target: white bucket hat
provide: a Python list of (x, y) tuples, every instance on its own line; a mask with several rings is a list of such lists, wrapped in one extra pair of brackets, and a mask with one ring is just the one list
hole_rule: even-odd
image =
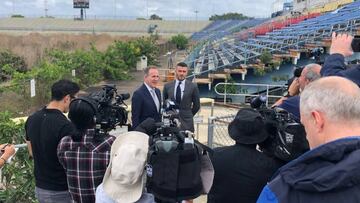
[(111, 154), (110, 161), (103, 179), (103, 186), (105, 193), (117, 202), (124, 203), (133, 203), (140, 199), (142, 194), (145, 182), (145, 177), (144, 168), (146, 163), (148, 151), (148, 135), (137, 131), (132, 131), (118, 136), (111, 147)]

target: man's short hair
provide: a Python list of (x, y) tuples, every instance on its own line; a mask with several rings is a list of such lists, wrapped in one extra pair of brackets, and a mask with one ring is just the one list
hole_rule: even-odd
[(75, 94), (79, 92), (80, 88), (78, 84), (69, 80), (63, 79), (54, 83), (51, 88), (51, 100), (55, 101), (53, 100), (59, 101), (63, 99), (66, 95), (70, 95), (70, 97), (75, 97)]
[(187, 64), (183, 62), (180, 62), (176, 65), (182, 67), (186, 67), (187, 69), (188, 65)]
[[(356, 120), (360, 122), (360, 89), (356, 87), (354, 92), (344, 91), (344, 87), (336, 83), (327, 82), (329, 77), (325, 77), (309, 84), (301, 94), (300, 99), (300, 110), (305, 116), (309, 116), (311, 112), (315, 110), (323, 112), (326, 114), (328, 119), (336, 122), (339, 121), (354, 121)], [(355, 88), (356, 84), (347, 79), (338, 77), (336, 78), (353, 83)]]
[(312, 82), (320, 78), (321, 76), (318, 70), (317, 69), (319, 65), (317, 64), (310, 64), (306, 66), (305, 65), (306, 70), (305, 77), (304, 75), (305, 79), (306, 79), (310, 82)]
[(149, 71), (152, 69), (157, 69), (155, 70), (159, 69), (155, 66), (149, 66), (145, 68), (144, 71), (144, 75), (147, 76), (149, 75)]

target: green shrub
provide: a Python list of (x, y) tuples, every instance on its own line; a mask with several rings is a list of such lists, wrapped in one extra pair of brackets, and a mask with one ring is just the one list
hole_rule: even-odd
[(174, 36), (171, 38), (171, 42), (176, 45), (177, 49), (182, 50), (186, 48), (188, 44), (188, 38), (186, 38), (186, 36), (182, 34), (177, 34), (179, 35)]
[(27, 68), (24, 58), (20, 57), (9, 51), (4, 51), (0, 52), (0, 82), (3, 81), (13, 78), (12, 77), (15, 72), (24, 72), (28, 69)]
[[(35, 186), (33, 172), (33, 161), (29, 159), (27, 148), (20, 148), (17, 152), (15, 156), (13, 157), (11, 162), (3, 167), (1, 177), (4, 188), (4, 190), (0, 190), (0, 202), (35, 202), (34, 188)], [(7, 112), (0, 112), (0, 143), (9, 143), (20, 144), (25, 143), (24, 134), (24, 123), (16, 123), (11, 120), (11, 114)]]

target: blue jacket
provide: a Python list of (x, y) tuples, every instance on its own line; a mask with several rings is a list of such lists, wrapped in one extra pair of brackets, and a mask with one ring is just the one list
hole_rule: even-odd
[(324, 202), (329, 203), (356, 203), (360, 202), (360, 137), (350, 137), (348, 138), (340, 139), (320, 146), (308, 152), (279, 169), (275, 177), (263, 190), (258, 199), (257, 203), (320, 203)]
[(356, 65), (355, 67), (349, 68), (347, 69), (345, 64), (344, 61), (344, 56), (340, 54), (333, 54), (329, 56), (328, 56), (325, 61), (323, 66), (320, 72), (322, 77), (323, 76), (339, 76), (344, 77), (351, 80), (355, 83), (360, 87), (360, 65)]
[(297, 95), (288, 98), (282, 102), (283, 103), (279, 105), (279, 107), (294, 115), (299, 122), (300, 120), (300, 97), (301, 96)]

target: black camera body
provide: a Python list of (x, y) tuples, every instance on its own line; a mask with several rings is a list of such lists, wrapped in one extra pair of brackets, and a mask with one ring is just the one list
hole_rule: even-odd
[(117, 94), (117, 90), (115, 85), (104, 85), (102, 91), (92, 93), (88, 95), (88, 98), (93, 101), (96, 105), (96, 130), (100, 133), (106, 133), (111, 130), (116, 128), (117, 125), (121, 126), (126, 125), (128, 118), (128, 113), (126, 109), (127, 105), (123, 102), (131, 96), (128, 93), (124, 94)]
[[(162, 121), (155, 124), (157, 128), (156, 132), (152, 135), (150, 141), (150, 145), (155, 144), (156, 151), (163, 152), (170, 152), (175, 151), (178, 147), (181, 142), (181, 146), (190, 146), (190, 144), (194, 144), (193, 139), (193, 133), (189, 131), (181, 131), (180, 128), (181, 123), (180, 123), (178, 111), (174, 101), (168, 100), (165, 103), (165, 107), (162, 111)], [(186, 141), (191, 141), (189, 142)]]
[(352, 41), (351, 47), (352, 47), (353, 52), (360, 52), (360, 35), (357, 35), (356, 37), (355, 35)]
[(252, 108), (255, 108), (261, 115), (266, 127), (266, 131), (268, 132), (269, 136), (263, 143), (259, 144), (261, 150), (265, 153), (275, 157), (283, 161), (287, 162), (292, 160), (296, 158), (310, 149), (309, 144), (306, 138), (306, 133), (303, 125), (290, 113), (283, 109), (277, 107), (273, 108), (267, 108), (264, 104), (264, 99), (256, 99), (256, 98), (252, 100), (258, 105), (252, 104)]

